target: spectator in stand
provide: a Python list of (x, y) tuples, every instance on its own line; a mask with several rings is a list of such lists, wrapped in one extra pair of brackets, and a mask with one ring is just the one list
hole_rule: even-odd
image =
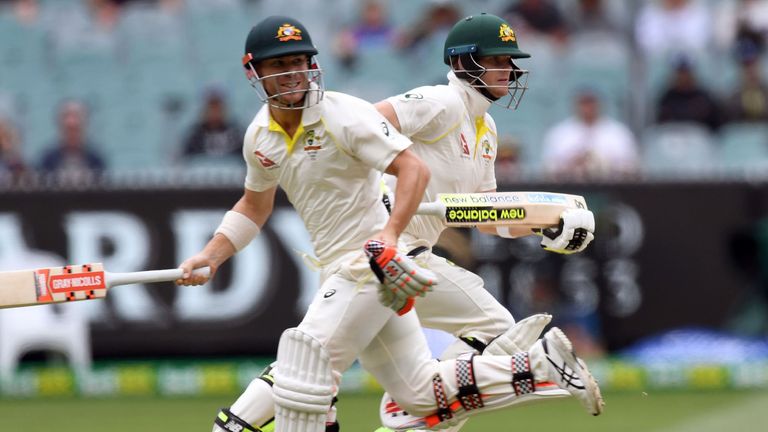
[(215, 88), (209, 88), (205, 93), (203, 106), (200, 117), (188, 133), (184, 141), (183, 151), (184, 157), (201, 156), (218, 158), (234, 156), (240, 159), (242, 152), (242, 141), (244, 134), (243, 130), (236, 122), (229, 118), (226, 98), (222, 90)]
[(362, 6), (359, 21), (350, 28), (340, 32), (336, 45), (337, 56), (342, 64), (349, 68), (353, 67), (357, 54), (361, 50), (376, 49), (390, 46), (394, 43), (395, 29), (390, 25), (386, 9), (379, 0), (368, 0)]
[(568, 29), (571, 34), (584, 33), (592, 33), (596, 32), (617, 35), (623, 33), (620, 23), (607, 12), (605, 3), (601, 0), (579, 0), (576, 2), (569, 2), (566, 11), (565, 18), (568, 25)]
[(0, 183), (9, 180), (15, 183), (22, 175), (26, 169), (19, 152), (19, 141), (17, 132), (9, 120), (0, 117)]
[(585, 179), (625, 177), (635, 174), (639, 169), (639, 154), (635, 137), (627, 126), (618, 121), (603, 115), (599, 98), (596, 92), (590, 89), (582, 89), (575, 97), (575, 115), (555, 125), (546, 133), (543, 143), (543, 158), (544, 170), (555, 179)]
[(556, 42), (565, 42), (568, 34), (567, 30), (567, 26), (562, 14), (555, 3), (550, 0), (519, 0), (505, 10), (504, 15), (515, 29), (521, 33), (537, 33), (553, 37)]
[(443, 43), (448, 33), (453, 27), (455, 23), (461, 19), (462, 12), (457, 4), (451, 0), (431, 0), (429, 6), (418, 21), (408, 26), (407, 30), (397, 35), (396, 45), (400, 48), (407, 52), (412, 53), (417, 57), (422, 53), (421, 47), (425, 46), (430, 41), (438, 41), (442, 51)]
[(768, 30), (768, 0), (741, 0), (737, 1), (719, 2), (714, 10), (715, 22), (715, 35), (717, 46), (724, 52), (738, 51), (742, 45), (757, 47), (760, 54), (765, 53), (766, 37)]
[(12, 12), (16, 20), (22, 25), (31, 26), (36, 24), (40, 17), (40, 3), (36, 0), (14, 0), (13, 3)]
[(720, 127), (723, 121), (723, 114), (719, 103), (713, 95), (700, 86), (695, 73), (693, 64), (686, 57), (678, 57), (673, 71), (669, 86), (663, 93), (657, 107), (657, 123), (674, 122), (691, 122), (701, 124), (714, 131)]
[(712, 36), (712, 19), (708, 8), (697, 1), (685, 0), (656, 0), (646, 2), (640, 11), (635, 25), (635, 38), (642, 51), (649, 57), (683, 53), (698, 54), (711, 52)]
[(729, 121), (738, 122), (768, 122), (768, 87), (763, 79), (763, 75), (759, 55), (757, 49), (744, 48), (740, 56), (740, 81), (736, 89), (730, 96), (727, 101)]
[(40, 168), (43, 173), (56, 175), (60, 177), (73, 180), (88, 179), (101, 173), (105, 168), (105, 163), (102, 157), (94, 150), (95, 146), (87, 139), (87, 109), (81, 101), (69, 100), (60, 105), (57, 115), (59, 134), (52, 146), (45, 153), (40, 164)]

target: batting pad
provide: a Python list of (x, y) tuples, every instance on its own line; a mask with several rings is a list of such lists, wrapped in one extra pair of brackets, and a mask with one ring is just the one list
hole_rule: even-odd
[(483, 352), (484, 355), (511, 355), (529, 350), (532, 345), (538, 340), (542, 332), (552, 319), (552, 316), (548, 314), (535, 314), (515, 323), (504, 333), (499, 336), (490, 343)]
[(334, 384), (329, 355), (320, 341), (296, 328), (291, 328), (283, 332), (279, 342), (277, 358), (277, 370), (273, 387), (273, 396), (275, 403), (275, 432), (324, 432), (326, 417), (331, 405), (334, 393)]

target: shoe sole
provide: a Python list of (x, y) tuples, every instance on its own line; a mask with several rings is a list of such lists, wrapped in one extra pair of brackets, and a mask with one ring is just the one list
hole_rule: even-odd
[(553, 327), (545, 336), (551, 335), (556, 338), (556, 342), (562, 345), (573, 359), (578, 367), (574, 368), (572, 367), (585, 387), (586, 393), (591, 396), (589, 402), (591, 415), (597, 416), (602, 413), (604, 402), (597, 381), (589, 371), (585, 363), (576, 356), (571, 342), (563, 332), (558, 327)]

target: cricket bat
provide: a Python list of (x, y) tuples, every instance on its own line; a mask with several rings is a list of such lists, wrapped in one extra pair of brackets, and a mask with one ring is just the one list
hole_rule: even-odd
[(512, 225), (531, 229), (552, 227), (559, 225), (560, 213), (569, 208), (577, 208), (588, 209), (583, 196), (549, 192), (493, 192), (491, 193), (465, 193), (439, 194), (434, 202), (421, 203), (416, 213), (422, 215), (429, 215), (442, 218), (447, 226), (461, 227), (485, 225), (493, 226), (500, 225)]
[[(96, 299), (105, 297), (108, 289), (114, 286), (138, 283), (148, 283), (172, 281), (182, 277), (182, 269), (174, 269), (118, 273), (113, 273), (105, 271), (101, 263), (74, 265), (16, 271), (0, 272), (0, 308), (6, 308), (84, 300)], [(211, 268), (205, 267), (193, 271), (194, 275), (208, 276)]]

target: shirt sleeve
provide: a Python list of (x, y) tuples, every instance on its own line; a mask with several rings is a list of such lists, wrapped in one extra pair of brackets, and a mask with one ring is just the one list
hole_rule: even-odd
[(454, 128), (458, 126), (460, 121), (459, 115), (464, 112), (463, 104), (459, 101), (454, 100), (452, 91), (448, 86), (419, 87), (409, 92), (386, 99), (393, 107), (397, 115), (401, 132), (408, 137), (429, 143), (438, 139)]
[(395, 129), (393, 125), (370, 104), (365, 102), (354, 105), (349, 114), (353, 115), (353, 122), (345, 124), (344, 133), (344, 139), (339, 144), (346, 147), (345, 150), (369, 166), (373, 167), (380, 171), (384, 172), (399, 153), (409, 147), (411, 143), (409, 139)]
[(243, 149), (243, 156), (246, 162), (247, 168), (245, 181), (244, 185), (246, 189), (258, 192), (264, 191), (276, 186), (278, 182), (276, 176), (268, 169), (270, 163), (275, 164), (257, 151), (256, 141), (260, 128), (251, 123), (245, 135)]

